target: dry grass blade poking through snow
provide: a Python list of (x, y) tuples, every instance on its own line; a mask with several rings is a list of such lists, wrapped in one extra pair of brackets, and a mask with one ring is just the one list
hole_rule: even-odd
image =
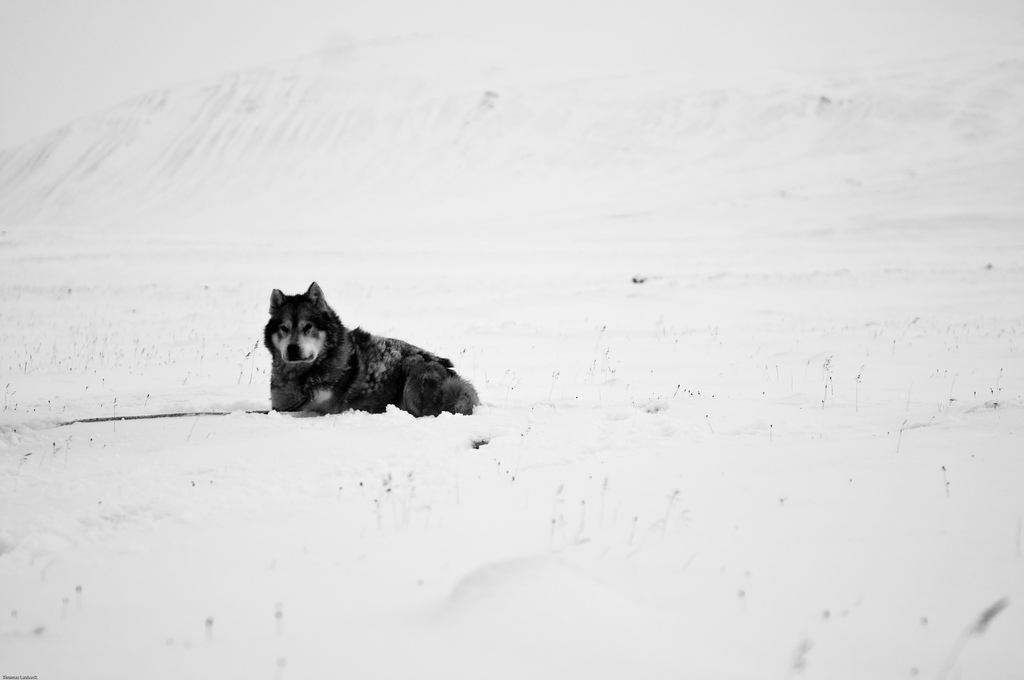
[(1010, 602), (1008, 598), (1002, 598), (983, 611), (973, 625), (966, 629), (952, 649), (940, 672), (937, 676), (937, 680), (943, 680), (948, 677), (953, 667), (966, 645), (973, 637), (984, 635), (989, 625), (1002, 611), (1008, 607)]

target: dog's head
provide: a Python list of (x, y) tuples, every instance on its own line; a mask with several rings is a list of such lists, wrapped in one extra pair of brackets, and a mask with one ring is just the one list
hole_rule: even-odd
[(272, 292), (270, 306), (270, 319), (265, 328), (265, 344), (269, 351), (286, 364), (297, 366), (314, 363), (324, 350), (328, 339), (328, 332), (333, 314), (326, 302), (318, 284), (313, 282), (305, 294), (287, 296), (277, 289)]

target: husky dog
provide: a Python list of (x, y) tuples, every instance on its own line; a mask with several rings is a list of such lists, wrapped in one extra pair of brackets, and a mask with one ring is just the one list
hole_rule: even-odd
[(264, 341), (272, 356), (271, 401), (274, 410), (310, 412), (320, 414), (336, 413), (352, 409), (378, 413), (393, 404), (415, 416), (439, 415), (442, 411), (469, 415), (480, 402), (472, 385), (454, 371), (452, 362), (400, 340), (376, 336), (359, 328), (347, 329), (325, 299), (321, 289), (315, 281), (303, 295), (285, 295), (276, 288), (271, 294), (270, 319), (265, 328)]

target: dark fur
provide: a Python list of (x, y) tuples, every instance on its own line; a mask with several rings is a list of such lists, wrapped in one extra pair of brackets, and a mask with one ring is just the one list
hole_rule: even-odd
[(314, 282), (305, 294), (288, 296), (275, 289), (271, 295), (270, 318), (264, 332), (265, 345), (272, 355), (271, 396), (273, 410), (300, 411), (324, 414), (354, 409), (377, 413), (394, 404), (416, 416), (439, 415), (442, 411), (469, 415), (480, 402), (473, 386), (454, 371), (451, 361), (400, 340), (375, 336), (358, 328), (348, 330), (325, 300), (319, 286)]

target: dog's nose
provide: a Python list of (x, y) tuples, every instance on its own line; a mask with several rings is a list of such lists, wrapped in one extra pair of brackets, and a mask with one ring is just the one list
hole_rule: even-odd
[(287, 348), (287, 357), (289, 361), (297, 361), (301, 359), (300, 349), (297, 344), (289, 344)]

